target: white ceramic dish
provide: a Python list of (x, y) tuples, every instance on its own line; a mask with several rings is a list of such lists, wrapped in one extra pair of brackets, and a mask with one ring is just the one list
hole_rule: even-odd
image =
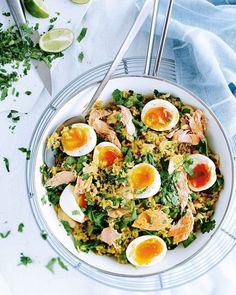
[(92, 253), (88, 253), (78, 252), (75, 248), (72, 239), (68, 236), (58, 220), (52, 206), (44, 205), (41, 200), (42, 196), (46, 193), (41, 181), (41, 174), (39, 170), (44, 161), (45, 142), (47, 137), (66, 119), (78, 115), (96, 90), (98, 84), (88, 87), (67, 101), (55, 112), (53, 116), (47, 123), (46, 127), (42, 133), (34, 156), (34, 172), (31, 176), (33, 183), (33, 189), (36, 194), (37, 207), (42, 218), (47, 225), (48, 231), (52, 234), (71, 256), (92, 267), (107, 273), (114, 275), (130, 277), (147, 276), (166, 271), (175, 267), (189, 260), (201, 250), (211, 238), (221, 223), (227, 211), (232, 193), (233, 183), (233, 164), (232, 157), (228, 141), (220, 124), (213, 114), (202, 101), (195, 97), (190, 93), (174, 84), (152, 77), (126, 76), (115, 78), (110, 80), (101, 97), (102, 101), (106, 103), (110, 100), (113, 90), (117, 88), (122, 89), (130, 89), (143, 94), (153, 93), (154, 88), (161, 92), (169, 92), (174, 95), (180, 97), (183, 102), (194, 106), (203, 110), (208, 121), (207, 134), (210, 145), (214, 152), (220, 155), (221, 160), (220, 169), (225, 179), (224, 188), (217, 203), (216, 210), (214, 217), (216, 221), (216, 226), (215, 230), (203, 235), (199, 233), (197, 238), (187, 249), (180, 246), (173, 250), (167, 252), (165, 259), (159, 264), (155, 266), (146, 268), (135, 268), (130, 265), (124, 265), (117, 263), (114, 259), (104, 256), (99, 256)]

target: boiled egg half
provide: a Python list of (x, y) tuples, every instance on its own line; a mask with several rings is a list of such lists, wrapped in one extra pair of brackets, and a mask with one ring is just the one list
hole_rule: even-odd
[(163, 239), (157, 236), (153, 235), (144, 235), (133, 240), (128, 246), (126, 250), (126, 256), (130, 263), (136, 266), (146, 267), (155, 265), (163, 260), (167, 252), (167, 249), (166, 244)]
[(70, 184), (66, 186), (62, 193), (60, 197), (59, 204), (61, 208), (69, 217), (78, 222), (81, 223), (84, 221), (84, 214), (76, 201), (75, 197), (73, 193), (74, 187)]
[(72, 125), (62, 133), (61, 142), (62, 142), (63, 150), (67, 155), (76, 157), (85, 155), (89, 153), (93, 150), (95, 146), (97, 141), (97, 137), (95, 132), (93, 128), (90, 126), (86, 124), (82, 123), (78, 123)]
[(145, 163), (141, 163), (141, 164), (136, 165), (131, 169), (129, 177), (129, 181), (134, 191), (136, 199), (137, 198), (141, 198), (139, 199), (151, 197), (153, 196), (159, 191), (161, 183), (161, 179), (158, 170), (153, 166), (149, 164)]
[(109, 142), (102, 142), (95, 147), (93, 158), (96, 163), (98, 163), (99, 167), (103, 167), (103, 168), (107, 167), (111, 167), (115, 162), (123, 158), (123, 156), (121, 150), (115, 145)]
[(141, 114), (141, 118), (143, 122), (147, 127), (157, 131), (166, 131), (171, 129), (178, 123), (179, 119), (179, 113), (176, 107), (171, 103), (167, 101), (160, 99), (156, 99), (147, 103), (144, 107)]
[(191, 175), (188, 175), (188, 184), (191, 190), (196, 192), (205, 190), (211, 187), (215, 182), (217, 178), (216, 173), (216, 168), (214, 163), (211, 159), (204, 155), (198, 154), (194, 154), (189, 156), (189, 159), (192, 160), (192, 164), (189, 167), (192, 171)]

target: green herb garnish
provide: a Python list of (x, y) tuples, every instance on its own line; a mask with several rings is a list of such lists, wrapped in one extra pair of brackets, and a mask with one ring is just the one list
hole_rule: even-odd
[(31, 155), (31, 151), (23, 147), (17, 149), (19, 150), (24, 153), (25, 153), (26, 159), (27, 160), (29, 160)]
[(22, 224), (21, 222), (18, 226), (18, 232), (23, 232), (24, 226), (23, 222)]
[(81, 51), (78, 57), (79, 62), (81, 62), (81, 64), (84, 58), (84, 53)]
[(32, 263), (33, 262), (31, 258), (26, 256), (22, 253), (21, 252), (20, 263), (17, 265), (25, 265), (25, 266)]
[(215, 220), (211, 220), (209, 221), (203, 222), (200, 228), (202, 233), (204, 233), (208, 232), (208, 233), (215, 228), (216, 222)]
[(8, 173), (9, 172), (10, 172), (9, 164), (9, 160), (7, 158), (3, 157), (4, 165), (5, 163), (5, 167)]
[(54, 273), (54, 266), (57, 260), (56, 258), (51, 258), (53, 259), (49, 259), (51, 260), (47, 263), (46, 268), (53, 273)]
[(47, 240), (47, 236), (48, 236), (46, 232), (43, 230), (42, 230), (40, 234), (43, 240)]
[(7, 238), (11, 232), (9, 229), (6, 233), (4, 233), (0, 232), (0, 237), (3, 239)]
[(68, 221), (66, 221), (62, 220), (61, 222), (63, 226), (67, 233), (67, 235), (71, 235), (72, 234), (72, 230), (70, 226)]
[(68, 271), (68, 268), (63, 262), (60, 258), (59, 256), (57, 259), (57, 261), (58, 263), (61, 268), (67, 271)]
[(87, 31), (87, 28), (83, 27), (81, 30), (81, 31), (78, 37), (77, 36), (77, 41), (80, 42), (83, 40), (86, 35)]

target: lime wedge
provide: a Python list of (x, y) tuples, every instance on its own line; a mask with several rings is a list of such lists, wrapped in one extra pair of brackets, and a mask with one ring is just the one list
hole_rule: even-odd
[(30, 14), (35, 17), (40, 18), (48, 18), (49, 16), (49, 12), (46, 5), (45, 4), (43, 0), (24, 0), (24, 3), (25, 7)]
[(89, 2), (91, 0), (70, 0), (73, 2), (77, 4), (85, 4)]
[(40, 48), (44, 51), (48, 52), (57, 53), (62, 51), (66, 49), (73, 43), (74, 37), (73, 33), (71, 30), (63, 28), (56, 28), (58, 29), (53, 29), (45, 33), (40, 37), (39, 44)]

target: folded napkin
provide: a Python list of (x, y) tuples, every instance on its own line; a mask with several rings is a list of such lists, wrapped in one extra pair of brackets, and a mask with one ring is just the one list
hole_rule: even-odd
[[(48, 30), (49, 26), (53, 23), (55, 28), (69, 28), (74, 32), (75, 40), (72, 46), (64, 52), (64, 58), (55, 61), (51, 70), (52, 76), (53, 96), (67, 84), (78, 75), (78, 69), (81, 65), (78, 61), (78, 57), (72, 56), (74, 49), (80, 46), (76, 39), (80, 32), (81, 28), (80, 22), (91, 4), (92, 0), (87, 5), (81, 5), (75, 4), (68, 0), (60, 0), (60, 3), (55, 5), (55, 1), (46, 1), (46, 3), (50, 13), (50, 17), (46, 19), (40, 19), (32, 17), (26, 10), (26, 17), (30, 26), (34, 26), (37, 23), (39, 23), (39, 32), (40, 34)], [(20, 94), (19, 97), (12, 96), (10, 90), (8, 96), (4, 101), (0, 101), (0, 112), (1, 112), (11, 109), (15, 109), (23, 113), (30, 111), (37, 101), (42, 92), (45, 91), (44, 86), (33, 65), (27, 76), (23, 76), (14, 86)], [(4, 23), (4, 28), (14, 24), (12, 17), (8, 17), (1, 15), (0, 18), (0, 23)], [(1, 10), (0, 15), (3, 11), (8, 13), (9, 9), (5, 0), (1, 0), (0, 6)], [(28, 90), (33, 93), (29, 96), (24, 93)], [(55, 22), (51, 23), (49, 19), (57, 18)], [(49, 103), (51, 98), (46, 92), (46, 95)], [(65, 65), (69, 70), (65, 75)]]
[[(209, 1), (205, 0), (175, 0), (168, 32), (168, 37), (173, 39), (176, 66), (177, 82), (181, 85), (190, 90), (207, 103), (216, 114), (227, 131), (233, 136), (236, 132), (236, 98), (233, 96), (234, 84), (236, 84), (236, 42), (235, 36), (236, 32), (236, 5), (230, 5), (229, 3), (236, 3), (236, 0), (227, 1), (219, 0), (213, 0)], [(160, 0), (160, 7), (158, 19), (157, 33), (159, 34), (163, 23), (163, 17), (165, 14), (167, 2)], [(144, 4), (144, 0), (136, 0), (136, 3), (139, 8)], [(149, 30), (149, 24), (144, 27), (145, 32)]]

